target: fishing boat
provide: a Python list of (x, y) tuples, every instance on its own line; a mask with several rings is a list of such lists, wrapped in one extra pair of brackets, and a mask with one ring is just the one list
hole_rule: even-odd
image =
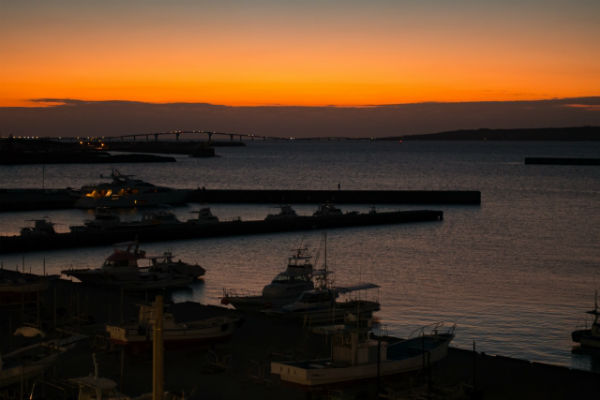
[(72, 233), (81, 233), (103, 231), (114, 229), (121, 225), (121, 221), (119, 215), (115, 214), (110, 207), (97, 207), (94, 211), (94, 219), (84, 221), (84, 226), (69, 226)]
[(282, 272), (278, 273), (272, 281), (262, 289), (262, 293), (254, 295), (251, 294), (243, 295), (231, 290), (224, 289), (224, 293), (221, 299), (221, 303), (226, 305), (231, 304), (237, 309), (248, 311), (258, 311), (275, 307), (279, 307), (292, 302), (303, 292), (314, 288), (314, 284), (313, 277), (324, 272), (322, 271), (313, 269), (312, 257), (309, 253), (308, 248), (301, 245), (287, 260), (287, 264), (286, 269)]
[(427, 334), (423, 328), (420, 335), (405, 340), (371, 335), (371, 321), (355, 316), (347, 319), (344, 325), (330, 326), (316, 329), (315, 332), (332, 336), (331, 356), (327, 358), (297, 361), (271, 361), (271, 373), (279, 375), (282, 381), (307, 386), (327, 385), (397, 374), (424, 369), (446, 357), (449, 344), (454, 337), (454, 326), (446, 327), (442, 324), (436, 324)]
[[(200, 342), (214, 341), (227, 338), (232, 335), (241, 322), (240, 316), (231, 310), (213, 306), (205, 306), (192, 302), (183, 302), (169, 305), (163, 314), (163, 340), (167, 346), (181, 345)], [(148, 305), (140, 305), (138, 318), (137, 322), (121, 325), (107, 325), (106, 330), (110, 337), (111, 342), (121, 345), (142, 346), (150, 345), (152, 341), (152, 329), (154, 321), (154, 306)]]
[(175, 204), (184, 203), (186, 199), (186, 192), (165, 187), (157, 186), (139, 179), (134, 179), (132, 175), (127, 175), (120, 173), (117, 169), (113, 169), (110, 176), (112, 182), (85, 186), (81, 188), (81, 196), (75, 203), (75, 207), (80, 208), (95, 208), (105, 206), (123, 208), (157, 206), (163, 204)]
[(125, 233), (130, 232), (134, 234), (144, 229), (169, 228), (180, 226), (183, 224), (171, 211), (161, 209), (143, 212), (141, 220), (127, 221), (121, 221), (119, 215), (115, 214), (111, 208), (107, 207), (100, 207), (95, 210), (95, 218), (84, 222), (83, 226), (69, 226), (72, 233), (100, 233), (104, 232)]
[(327, 217), (342, 216), (343, 214), (341, 210), (337, 208), (334, 205), (327, 203), (323, 204), (321, 204), (318, 208), (313, 214), (314, 217)]
[(280, 212), (277, 214), (268, 214), (264, 221), (284, 220), (290, 218), (294, 218), (298, 217), (298, 216), (294, 209), (289, 205), (280, 205)]
[(117, 287), (129, 290), (145, 290), (162, 289), (183, 287), (195, 281), (197, 277), (203, 275), (205, 271), (202, 267), (181, 262), (173, 262), (171, 253), (165, 253), (161, 256), (149, 257), (152, 264), (146, 267), (139, 267), (138, 261), (147, 257), (145, 251), (140, 250), (138, 242), (127, 242), (120, 244), (126, 248), (117, 247), (100, 268), (68, 269), (61, 272), (66, 275), (74, 277), (86, 284), (101, 286)]
[[(327, 239), (324, 233), (322, 242), (323, 266), (314, 277), (313, 287), (302, 291), (294, 300), (286, 304), (262, 311), (271, 316), (299, 321), (301, 321), (306, 325), (315, 325), (337, 323), (342, 322), (348, 313), (353, 313), (363, 319), (371, 318), (374, 312), (379, 311), (380, 305), (377, 298), (362, 295), (366, 290), (380, 288), (377, 284), (369, 283), (362, 283), (346, 286), (333, 285), (332, 272), (327, 269)], [(346, 295), (343, 299), (339, 295)]]
[(592, 323), (591, 328), (580, 329), (573, 331), (571, 335), (574, 342), (579, 343), (583, 347), (589, 348), (600, 349), (600, 323), (598, 319), (600, 315), (600, 311), (598, 308), (598, 294), (596, 290), (595, 295), (594, 309), (586, 312), (586, 313), (595, 316)]
[(33, 219), (35, 220), (28, 220), (35, 223), (33, 227), (23, 227), (20, 232), (22, 237), (35, 238), (43, 238), (52, 235), (56, 234), (54, 227), (55, 224), (51, 222), (46, 219)]
[(174, 273), (178, 275), (187, 276), (194, 279), (202, 277), (206, 271), (204, 268), (197, 264), (192, 264), (184, 262), (180, 259), (174, 262), (174, 255), (170, 252), (164, 252), (163, 254), (155, 256), (147, 256), (145, 257), (151, 261), (150, 270), (168, 273)]
[(191, 224), (210, 224), (219, 223), (219, 218), (212, 214), (210, 208), (205, 207), (198, 210), (192, 212), (197, 214), (197, 218), (190, 219), (185, 222)]

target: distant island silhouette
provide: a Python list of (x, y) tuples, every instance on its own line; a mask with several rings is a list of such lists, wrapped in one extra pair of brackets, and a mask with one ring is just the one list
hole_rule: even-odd
[(600, 140), (600, 127), (594, 126), (584, 126), (582, 127), (542, 128), (508, 129), (489, 129), (457, 130), (428, 134), (419, 134), (379, 138), (379, 140), (392, 140), (415, 141), (434, 140), (438, 141), (442, 140), (491, 141), (596, 141)]

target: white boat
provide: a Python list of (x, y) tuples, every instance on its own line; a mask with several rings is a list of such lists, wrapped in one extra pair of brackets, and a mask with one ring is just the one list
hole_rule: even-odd
[(256, 311), (273, 308), (277, 308), (294, 301), (303, 292), (314, 288), (313, 277), (323, 272), (320, 270), (315, 270), (311, 261), (312, 257), (308, 252), (308, 248), (300, 246), (288, 259), (286, 269), (282, 272), (276, 275), (274, 279), (262, 289), (262, 294), (253, 294), (243, 295), (231, 290), (224, 290), (224, 294), (221, 300), (222, 305), (232, 304), (236, 309), (245, 310), (252, 310)]
[(322, 329), (321, 333), (333, 334), (331, 358), (299, 361), (277, 361), (271, 362), (271, 373), (279, 375), (282, 381), (307, 386), (324, 385), (373, 378), (423, 369), (437, 362), (446, 357), (448, 346), (454, 335), (454, 327), (442, 330), (438, 324), (429, 334), (423, 333), (419, 336), (404, 340), (369, 336), (370, 326), (363, 326), (359, 325), (349, 324)]
[[(212, 306), (204, 306), (200, 304), (191, 302), (184, 302), (170, 305), (164, 314), (163, 329), (163, 339), (166, 345), (181, 345), (198, 342), (215, 341), (229, 337), (241, 323), (240, 317), (231, 310)], [(153, 306), (141, 305), (139, 311), (138, 322), (122, 325), (107, 325), (106, 329), (112, 342), (116, 344), (142, 346), (149, 345), (152, 341), (152, 329), (154, 318)]]
[[(147, 257), (144, 251), (139, 250), (138, 242), (127, 242), (124, 249), (116, 248), (100, 268), (87, 268), (62, 270), (63, 274), (74, 277), (87, 284), (123, 288), (129, 290), (150, 290), (183, 287), (195, 281), (200, 276), (206, 271), (202, 267), (185, 263), (180, 260), (176, 263), (172, 259), (172, 254), (167, 252), (160, 256)], [(150, 259), (151, 265), (144, 267), (140, 267), (137, 262), (142, 259)]]
[[(272, 316), (302, 321), (304, 325), (310, 325), (333, 324), (342, 322), (348, 313), (352, 313), (363, 319), (370, 319), (375, 311), (379, 311), (380, 307), (378, 299), (371, 296), (363, 296), (365, 290), (380, 288), (374, 283), (362, 283), (346, 286), (333, 285), (332, 273), (327, 268), (326, 234), (324, 235), (322, 244), (323, 256), (323, 268), (314, 277), (316, 281), (314, 287), (304, 291), (294, 300), (277, 308), (263, 311)], [(339, 295), (347, 295), (343, 300)], [(351, 292), (354, 296), (348, 296)]]
[(118, 170), (113, 169), (111, 174), (112, 182), (86, 186), (81, 187), (81, 196), (75, 203), (75, 207), (79, 208), (116, 207), (122, 208), (156, 206), (163, 204), (175, 204), (184, 203), (186, 199), (186, 192), (165, 187), (156, 186), (147, 182), (137, 179), (132, 179), (133, 175), (127, 175), (121, 174)]
[(580, 343), (582, 347), (589, 348), (600, 349), (600, 323), (598, 319), (600, 315), (600, 311), (598, 308), (598, 295), (596, 291), (595, 296), (595, 306), (593, 310), (585, 312), (595, 317), (590, 328), (576, 330), (572, 332), (572, 340), (577, 343)]
[(309, 290), (305, 291), (294, 301), (279, 308), (263, 311), (268, 314), (275, 317), (295, 320), (300, 321), (305, 325), (316, 325), (341, 323), (348, 313), (356, 314), (362, 319), (371, 318), (374, 312), (380, 311), (380, 302), (375, 298), (368, 299), (362, 296), (351, 296), (345, 299), (340, 299), (340, 295), (360, 291), (379, 288), (378, 284), (364, 283), (351, 286), (322, 286)]

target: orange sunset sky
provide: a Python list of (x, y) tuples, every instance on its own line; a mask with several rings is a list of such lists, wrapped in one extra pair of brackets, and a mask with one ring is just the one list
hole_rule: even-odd
[(409, 103), (516, 100), (595, 96), (600, 93), (600, 0), (574, 0), (376, 1), (167, 1), (142, 0), (118, 1), (0, 1), (0, 107), (41, 106), (29, 99), (130, 100), (148, 102), (198, 102), (227, 105), (325, 105), (354, 106)]

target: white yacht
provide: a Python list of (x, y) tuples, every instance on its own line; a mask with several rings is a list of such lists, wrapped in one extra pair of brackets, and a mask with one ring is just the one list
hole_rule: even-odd
[(86, 186), (81, 187), (81, 196), (75, 203), (75, 207), (80, 208), (115, 207), (122, 208), (156, 206), (163, 204), (175, 204), (184, 203), (186, 199), (186, 191), (157, 186), (138, 179), (133, 179), (133, 175), (129, 175), (121, 174), (117, 169), (113, 169), (111, 174), (112, 182)]

